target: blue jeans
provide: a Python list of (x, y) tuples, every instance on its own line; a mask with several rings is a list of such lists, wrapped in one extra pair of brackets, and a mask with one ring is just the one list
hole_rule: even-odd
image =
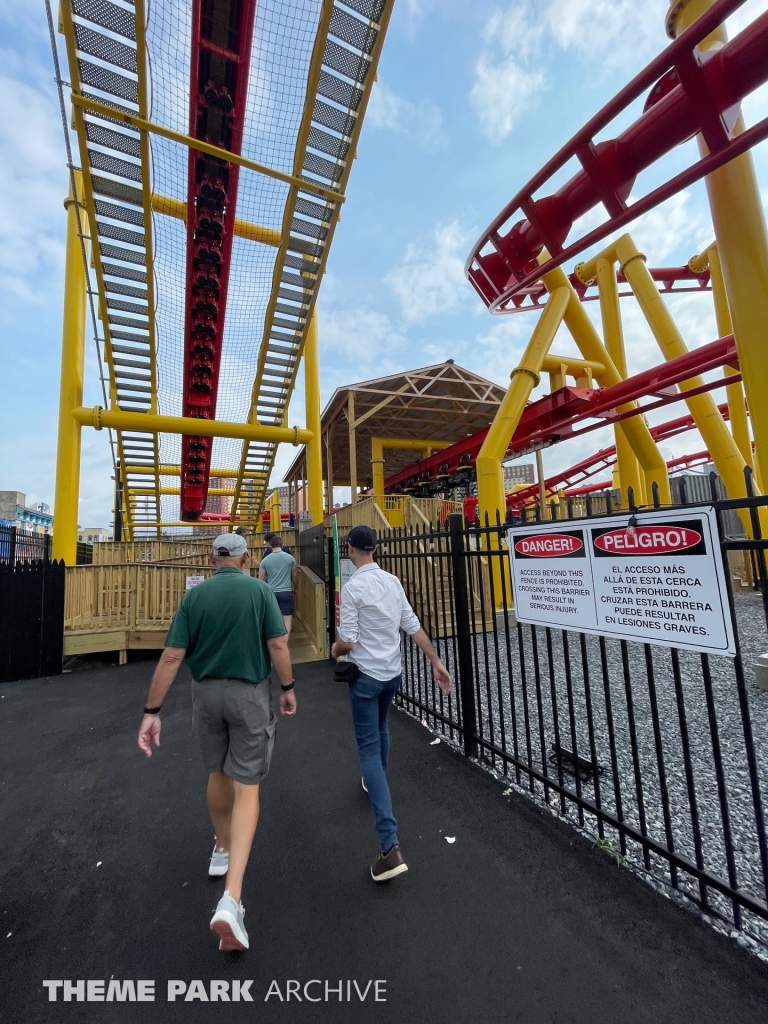
[(391, 797), (385, 773), (387, 765), (389, 749), (389, 734), (387, 718), (390, 706), (402, 680), (401, 674), (389, 680), (379, 681), (361, 672), (355, 683), (349, 686), (350, 701), (362, 772), (375, 817), (375, 825), (382, 852), (387, 852), (393, 845), (398, 843), (397, 822), (393, 814)]

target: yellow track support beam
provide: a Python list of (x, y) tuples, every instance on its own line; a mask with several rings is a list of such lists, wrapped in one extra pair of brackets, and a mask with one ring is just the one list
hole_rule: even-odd
[(102, 409), (99, 405), (89, 409), (81, 406), (70, 410), (72, 418), (80, 425), (91, 426), (100, 431), (104, 427), (123, 430), (195, 435), (264, 441), (278, 443), (285, 442), (297, 445), (309, 443), (313, 437), (311, 431), (297, 427), (280, 427), (183, 417), (176, 417)]
[[(666, 361), (685, 354), (688, 350), (661, 295), (646, 266), (644, 257), (640, 254), (630, 236), (626, 233), (617, 241), (615, 249), (623, 273), (633, 292)], [(745, 462), (710, 393), (704, 393), (686, 399), (686, 404), (711, 455), (729, 496), (735, 498), (746, 494), (744, 471)], [(682, 393), (702, 386), (704, 382), (702, 376), (695, 376), (677, 385)]]
[[(604, 342), (613, 362), (622, 378), (627, 379), (627, 367), (620, 307), (618, 284), (613, 260), (602, 258), (597, 260), (596, 268), (603, 329)], [(629, 487), (633, 490), (634, 504), (646, 504), (648, 499), (644, 492), (644, 482), (639, 465), (631, 444), (624, 432), (622, 423), (614, 427), (619, 483), (619, 488), (622, 495), (622, 507), (629, 507)]]
[[(236, 219), (234, 223), (234, 235), (241, 237), (273, 247), (279, 247), (281, 240), (281, 231), (240, 219)], [(186, 222), (187, 206), (184, 201), (170, 197), (153, 193), (151, 199), (152, 210), (158, 213), (172, 217)]]
[[(752, 445), (749, 429), (746, 404), (742, 383), (738, 382), (727, 386), (726, 391), (732, 435), (747, 465), (754, 469)], [(712, 245), (707, 254), (718, 332), (721, 338), (733, 333), (733, 329), (717, 245)], [(738, 374), (736, 368), (728, 366), (724, 368), (726, 378)], [(759, 478), (756, 481), (759, 490), (763, 490)]]
[(543, 360), (542, 371), (548, 373), (550, 378), (550, 390), (555, 391), (565, 386), (566, 375), (574, 377), (577, 387), (593, 387), (592, 378), (601, 376), (605, 371), (604, 364), (569, 356), (563, 356), (556, 354), (550, 354)]
[[(751, 155), (748, 151), (707, 176), (705, 180), (727, 295), (755, 444), (755, 463), (762, 479), (768, 479), (768, 403), (764, 399), (765, 383), (768, 378), (768, 348), (764, 337), (768, 319), (768, 238), (762, 204)], [(667, 32), (676, 37), (711, 7), (714, 0), (674, 0), (667, 15)], [(723, 26), (699, 43), (699, 51), (703, 54), (722, 45), (728, 37)], [(734, 136), (745, 129), (740, 115), (733, 129)], [(708, 152), (700, 135), (699, 148), (702, 153)]]
[[(236, 479), (238, 471), (236, 468), (229, 469), (221, 468), (214, 468), (209, 471), (209, 476), (216, 478), (227, 478)], [(126, 464), (125, 468), (125, 472), (129, 474), (149, 474), (155, 472), (154, 467)], [(180, 476), (180, 466), (161, 464), (159, 468), (160, 475), (171, 476)], [(264, 479), (267, 474), (254, 471), (250, 471), (245, 474), (246, 478)]]
[(268, 505), (270, 524), (270, 531), (278, 533), (282, 527), (280, 498), (279, 490), (275, 488), (269, 500)]
[(568, 308), (570, 296), (566, 288), (555, 288), (551, 293), (518, 367), (512, 371), (510, 385), (491, 425), (476, 460), (479, 520), (484, 526), (486, 514), (490, 525), (495, 526), (497, 515), (502, 523), (506, 521), (506, 498), (502, 465), (502, 461), (533, 389), (538, 385), (543, 363)]
[(405, 450), (422, 452), (422, 458), (428, 458), (433, 452), (442, 450), (450, 446), (453, 442), (438, 440), (426, 440), (405, 438), (379, 437), (373, 436), (371, 440), (371, 457), (373, 492), (376, 497), (384, 496), (384, 449)]
[(305, 393), (306, 421), (307, 429), (311, 435), (311, 441), (306, 445), (307, 503), (313, 526), (323, 522), (324, 512), (321, 419), (319, 361), (319, 349), (317, 313), (313, 312), (304, 347)]
[[(52, 555), (54, 559), (61, 559), (68, 565), (76, 565), (81, 443), (81, 425), (72, 415), (73, 410), (82, 405), (85, 357), (86, 297), (87, 283), (75, 200), (71, 193), (65, 203), (67, 221), (64, 299), (57, 456), (54, 505), (54, 521)], [(88, 234), (88, 222), (84, 207), (79, 205), (79, 215), (83, 234)], [(82, 175), (77, 169), (74, 173), (78, 201), (82, 199)]]
[[(598, 378), (601, 386), (607, 387), (619, 383), (622, 378), (603, 343), (570, 281), (562, 268), (557, 268), (544, 275), (543, 282), (550, 293), (559, 288), (567, 288), (570, 297), (564, 321), (584, 359), (604, 364), (605, 370)], [(624, 434), (628, 439), (642, 469), (645, 483), (645, 493), (651, 498), (653, 483), (657, 484), (660, 502), (665, 505), (671, 503), (671, 498), (666, 463), (642, 417), (636, 415), (622, 423)], [(619, 407), (618, 411), (624, 412), (634, 408), (634, 402)], [(549, 258), (545, 252), (540, 258)]]
[[(238, 165), (266, 176), (300, 188), (306, 188), (307, 184), (306, 180), (277, 170), (212, 144), (147, 120), (139, 116), (113, 108), (102, 102), (73, 92), (70, 99), (74, 106), (86, 111), (92, 111), (129, 126), (139, 131), (158, 135), (190, 149), (205, 153), (225, 162)], [(314, 181), (311, 188), (335, 202), (343, 203), (345, 196)]]

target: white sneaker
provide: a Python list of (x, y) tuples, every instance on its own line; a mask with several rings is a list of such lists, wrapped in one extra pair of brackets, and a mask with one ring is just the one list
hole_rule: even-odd
[(363, 791), (368, 794), (368, 789), (365, 782), (364, 777), (361, 777), (361, 782)]
[(209, 877), (220, 877), (227, 874), (229, 862), (229, 853), (223, 850), (219, 850), (215, 844), (211, 857), (208, 872)]
[(211, 931), (219, 937), (219, 951), (245, 950), (249, 948), (249, 940), (244, 925), (244, 909), (242, 903), (236, 902), (226, 890), (219, 902), (210, 924)]

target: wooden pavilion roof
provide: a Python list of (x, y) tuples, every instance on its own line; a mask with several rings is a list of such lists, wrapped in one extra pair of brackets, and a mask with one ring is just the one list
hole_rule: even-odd
[[(490, 425), (505, 393), (504, 388), (458, 365), (452, 359), (438, 364), (337, 388), (322, 414), (324, 479), (327, 478), (327, 453), (330, 448), (334, 484), (348, 485), (350, 477), (350, 436), (348, 414), (353, 394), (357, 473), (359, 485), (371, 487), (371, 436), (455, 442)], [(385, 477), (421, 459), (419, 451), (386, 450), (385, 455)], [(305, 451), (302, 447), (284, 477), (285, 482), (300, 481), (304, 475)]]

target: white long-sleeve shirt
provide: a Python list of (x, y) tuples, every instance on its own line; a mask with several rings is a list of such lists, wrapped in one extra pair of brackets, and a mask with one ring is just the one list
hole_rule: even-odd
[(399, 579), (380, 568), (375, 562), (359, 567), (341, 592), (340, 623), (337, 632), (340, 639), (355, 645), (349, 656), (361, 672), (377, 680), (384, 681), (394, 678), (402, 672), (400, 641), (400, 629), (413, 636), (420, 628), (420, 623), (406, 597)]

